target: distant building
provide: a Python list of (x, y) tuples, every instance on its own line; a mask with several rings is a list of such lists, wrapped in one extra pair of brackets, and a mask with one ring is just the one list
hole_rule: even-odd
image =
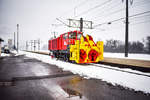
[(5, 41), (1, 38), (0, 39), (0, 57), (1, 55), (1, 42)]

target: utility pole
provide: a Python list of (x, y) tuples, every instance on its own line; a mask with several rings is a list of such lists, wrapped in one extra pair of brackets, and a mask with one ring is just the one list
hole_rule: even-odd
[(54, 37), (55, 39), (56, 37), (57, 32), (53, 31), (55, 32), (51, 32), (51, 33)]
[(32, 40), (34, 41), (34, 52), (35, 50), (36, 46), (35, 42), (36, 44), (36, 40)]
[(128, 57), (128, 37), (129, 27), (129, 23), (128, 16), (129, 18), (128, 13), (129, 15), (128, 8), (128, 0), (126, 0), (126, 22), (125, 35), (125, 57)]
[(14, 33), (14, 49), (16, 49), (15, 42), (16, 44), (16, 41), (15, 38), (16, 40), (15, 35), (15, 31)]
[(38, 41), (38, 50), (40, 50), (40, 38)]
[(80, 18), (80, 32), (84, 31), (83, 30), (83, 18)]
[(28, 41), (26, 41), (26, 51), (28, 51)]
[(55, 33), (57, 32), (53, 32), (54, 34), (54, 38), (56, 38), (56, 34)]
[(19, 24), (17, 24), (17, 53), (19, 49)]
[(31, 52), (32, 50), (32, 41), (33, 43), (32, 39), (30, 43), (31, 43)]
[[(125, 28), (125, 57), (128, 57), (128, 45), (129, 31), (129, 7), (128, 9), (129, 4), (129, 0), (126, 0), (126, 21), (125, 25), (126, 23)], [(133, 0), (130, 0), (130, 4), (132, 5), (133, 4)], [(124, 0), (121, 1), (124, 2)]]
[(55, 33), (56, 32), (52, 32), (54, 33), (54, 38), (56, 38)]
[(76, 8), (78, 7), (74, 7), (74, 18), (76, 15)]

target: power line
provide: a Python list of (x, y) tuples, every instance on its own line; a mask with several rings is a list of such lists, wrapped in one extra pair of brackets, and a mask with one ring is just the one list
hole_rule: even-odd
[(103, 6), (113, 0), (108, 0), (106, 1), (101, 4), (95, 6), (91, 8), (90, 8), (87, 10), (81, 13), (74, 17), (77, 17), (87, 13), (95, 9)]
[[(140, 25), (146, 23), (150, 23), (150, 20), (145, 20), (147, 21), (143, 21), (135, 23), (130, 22), (131, 27), (136, 25)], [(110, 31), (111, 30), (115, 30), (118, 29), (116, 30), (121, 29), (125, 28), (120, 26), (117, 26), (113, 27), (113, 29), (107, 29), (108, 30)], [(106, 30), (106, 29), (98, 29), (100, 28), (96, 29), (97, 30), (102, 30), (100, 31)]]
[[(68, 13), (73, 12), (71, 11), (76, 9), (74, 8), (77, 8), (81, 5), (86, 3), (88, 0), (84, 0), (84, 1), (78, 4), (74, 7), (60, 15), (61, 16), (57, 18), (52, 21), (52, 23), (56, 21), (57, 20), (64, 24), (65, 26), (69, 26), (67, 24), (60, 20), (60, 17), (62, 20), (62, 16), (67, 14)], [(53, 25), (58, 26), (55, 24), (53, 24), (51, 25), (55, 26)], [(60, 26), (62, 25), (57, 25)]]
[[(120, 9), (110, 13), (106, 15), (100, 16), (102, 17), (98, 16), (99, 18), (97, 20), (93, 20), (96, 21), (103, 17), (107, 16), (108, 17), (107, 15), (112, 15), (125, 10), (124, 8), (122, 9)], [(96, 18), (97, 18), (97, 17), (96, 16)]]
[[(109, 11), (109, 10), (107, 10), (108, 7), (109, 9), (115, 8), (115, 7), (118, 7), (118, 5), (120, 5), (121, 2), (118, 2), (118, 0), (113, 0), (113, 2), (109, 3), (107, 5), (104, 5), (104, 6), (100, 7), (100, 9), (94, 9), (94, 11), (91, 12), (87, 12), (86, 15), (89, 15), (90, 17), (92, 17), (91, 19), (95, 19), (94, 17), (92, 17), (93, 15), (97, 14), (98, 16), (100, 14), (102, 15), (102, 13), (105, 13), (106, 11)], [(97, 12), (101, 12), (98, 15)], [(113, 3), (113, 2), (115, 2)], [(115, 5), (114, 5), (115, 4)], [(113, 6), (112, 5), (113, 5)], [(106, 9), (105, 8), (106, 8)], [(90, 14), (90, 15), (89, 14)], [(91, 15), (92, 15), (92, 16)], [(97, 18), (97, 17), (96, 18)]]
[[(138, 1), (136, 2), (135, 0), (133, 5), (137, 5), (135, 4), (141, 5), (146, 4), (144, 3), (149, 3), (150, 1), (144, 2), (147, 0), (141, 0), (143, 1)], [(144, 4), (142, 4), (142, 3), (143, 3)]]
[(147, 12), (144, 12), (136, 14), (130, 16), (128, 17), (133, 17), (141, 15), (148, 13), (150, 13), (150, 11), (145, 11)]
[[(93, 19), (100, 17), (100, 16), (106, 16), (102, 14), (105, 13), (105, 12), (107, 13), (109, 11), (112, 10), (112, 8), (114, 9), (114, 8), (118, 8), (118, 5), (120, 5), (121, 2), (116, 3), (116, 2), (114, 3), (115, 5), (112, 6), (108, 6), (109, 8), (108, 9), (103, 9), (102, 11), (100, 11), (100, 13), (97, 14), (97, 15), (100, 15), (100, 16), (98, 16)], [(115, 13), (116, 12), (116, 13), (119, 12), (119, 10), (110, 13)], [(124, 8), (123, 8), (124, 11)], [(119, 9), (122, 10), (122, 9)], [(107, 12), (106, 12), (107, 11)], [(110, 15), (110, 14), (109, 15)]]
[(57, 18), (62, 18), (62, 16), (67, 14), (68, 13), (73, 12), (71, 11), (76, 9), (74, 8), (77, 8), (81, 5), (87, 3), (88, 0), (84, 0), (84, 1), (74, 6), (74, 7), (60, 15), (61, 16)]
[[(106, 24), (111, 24), (113, 22), (119, 21), (125, 18), (126, 17), (122, 17), (122, 18), (117, 19), (107, 22), (103, 22), (105, 23), (98, 24), (92, 27), (95, 27), (93, 28)], [(150, 11), (145, 11), (147, 12), (144, 12), (136, 14), (130, 16), (128, 17), (133, 17), (141, 15), (148, 13), (150, 13)]]
[(76, 16), (76, 9), (82, 5), (84, 4), (85, 6), (85, 2), (86, 4), (88, 0), (86, 0), (82, 2), (74, 7), (74, 16)]
[[(130, 27), (138, 25), (141, 25), (145, 23), (150, 23), (150, 20), (146, 20), (148, 21), (143, 21), (135, 23), (130, 23), (131, 26)], [(123, 29), (123, 27), (117, 26), (118, 27), (114, 27), (114, 28), (109, 30), (109, 31), (114, 30), (118, 29), (117, 30), (119, 29)], [(95, 30), (99, 30), (101, 29), (97, 29)]]
[(17, 24), (17, 52), (19, 52), (19, 24)]
[[(94, 17), (99, 19), (93, 20), (95, 21), (99, 20), (101, 18), (107, 16), (108, 17), (110, 17), (106, 15), (111, 15), (112, 17), (112, 15), (120, 12), (125, 10), (123, 7), (122, 9), (114, 11), (115, 12), (111, 12), (105, 15), (101, 15), (97, 17)], [(150, 3), (150, 2), (147, 2), (147, 3), (137, 5), (133, 6), (134, 7), (129, 6), (129, 9), (137, 7), (139, 7), (139, 5), (141, 6), (142, 5)], [(139, 3), (141, 2), (137, 2), (135, 3)], [(116, 7), (117, 7), (117, 6), (116, 5)], [(98, 17), (99, 17), (100, 18), (98, 18)]]
[(88, 0), (84, 0), (84, 1), (75, 6), (75, 7), (79, 7), (79, 6), (84, 4), (87, 3)]
[[(145, 24), (143, 23), (150, 23), (150, 20), (145, 20), (147, 21), (142, 21), (134, 23), (132, 22), (134, 21), (130, 21), (131, 28), (133, 26)], [(119, 30), (117, 29), (123, 29), (123, 26), (122, 28), (119, 24), (119, 27), (118, 25), (112, 28), (112, 29), (107, 29), (108, 30), (106, 31), (110, 30), (108, 31), (113, 30), (117, 30), (115, 29)], [(99, 29), (95, 28), (97, 30), (102, 30), (100, 31), (107, 30), (105, 29), (101, 29), (97, 28)], [(137, 17), (136, 16), (136, 18), (137, 18)]]
[(149, 15), (142, 15), (136, 16), (130, 19), (131, 21), (133, 18), (136, 19), (148, 17), (150, 16), (150, 13), (146, 13)]
[(150, 21), (150, 20), (145, 20), (147, 21), (136, 22), (138, 23), (133, 23), (130, 25), (139, 25), (143, 23), (149, 23)]
[(55, 19), (59, 21), (66, 26), (69, 26), (67, 24), (58, 18)]

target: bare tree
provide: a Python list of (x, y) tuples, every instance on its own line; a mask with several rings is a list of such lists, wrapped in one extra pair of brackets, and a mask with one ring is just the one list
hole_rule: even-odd
[(150, 54), (150, 36), (147, 36), (146, 41), (146, 48), (148, 53)]

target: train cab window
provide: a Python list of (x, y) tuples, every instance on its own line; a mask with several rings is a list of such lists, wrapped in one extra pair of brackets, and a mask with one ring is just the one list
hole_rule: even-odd
[(63, 36), (64, 39), (67, 39), (68, 38), (68, 34), (66, 32)]
[(83, 34), (77, 34), (77, 39), (80, 39), (82, 35)]
[(76, 39), (76, 32), (71, 32), (73, 33), (69, 33), (69, 39)]

